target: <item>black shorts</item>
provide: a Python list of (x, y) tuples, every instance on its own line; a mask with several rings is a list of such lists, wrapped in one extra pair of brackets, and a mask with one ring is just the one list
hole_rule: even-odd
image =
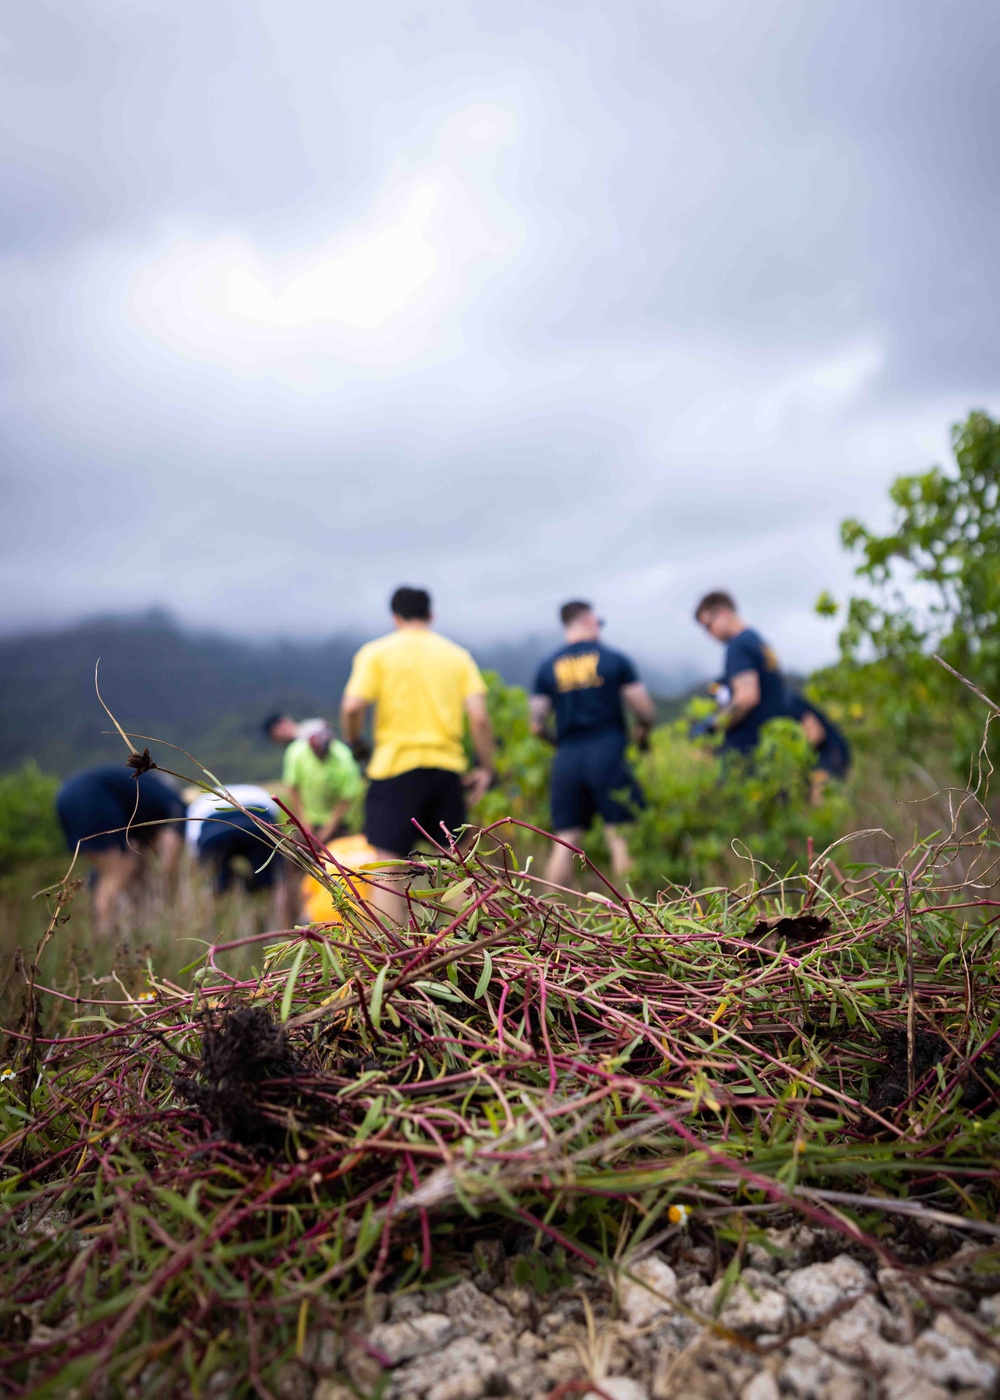
[[(237, 878), (250, 893), (272, 888), (275, 882), (283, 873), (283, 859), (275, 854), (268, 860), (275, 846), (259, 829), (250, 813), (255, 812), (265, 820), (270, 820), (270, 813), (264, 808), (249, 808), (245, 811), (229, 811), (205, 819), (198, 836), (197, 851), (199, 862), (211, 866), (215, 873), (215, 888), (217, 893), (225, 893)], [(249, 863), (249, 870), (238, 874), (233, 863), (238, 857)]]
[(625, 759), (626, 738), (622, 733), (615, 732), (590, 739), (581, 739), (562, 744), (557, 751), (551, 775), (551, 802), (552, 822), (554, 831), (587, 830), (596, 814), (609, 824), (618, 825), (632, 820), (637, 810), (645, 805), (643, 792)]
[(184, 803), (156, 774), (148, 772), (137, 777), (124, 765), (100, 765), (75, 775), (63, 784), (56, 798), (57, 812), (69, 851), (74, 851), (79, 843), (84, 853), (95, 853), (115, 849), (123, 851), (154, 841), (167, 823), (179, 822), (184, 814)]
[(461, 775), (452, 771), (433, 768), (416, 768), (390, 778), (371, 780), (366, 793), (364, 831), (369, 842), (378, 849), (403, 857), (407, 856), (422, 838), (414, 824), (414, 820), (436, 843), (444, 840), (442, 825), (453, 835), (466, 821), (466, 810)]

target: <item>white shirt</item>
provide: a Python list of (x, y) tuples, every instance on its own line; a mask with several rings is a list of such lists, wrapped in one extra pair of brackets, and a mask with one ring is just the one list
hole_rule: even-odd
[(206, 793), (200, 795), (187, 807), (185, 839), (190, 849), (195, 849), (206, 818), (217, 812), (234, 811), (234, 802), (244, 809), (250, 807), (266, 809), (270, 820), (277, 821), (281, 816), (280, 808), (267, 791), (258, 785), (246, 784), (235, 784), (226, 789), (226, 795)]
[(329, 726), (329, 721), (318, 717), (297, 722), (297, 738), (307, 740), (313, 737)]

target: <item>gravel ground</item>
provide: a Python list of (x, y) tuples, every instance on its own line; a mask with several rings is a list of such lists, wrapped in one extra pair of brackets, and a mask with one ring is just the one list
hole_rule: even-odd
[[(343, 1337), (331, 1332), (308, 1336), (303, 1360), (284, 1367), (276, 1387), (276, 1400), (357, 1400), (357, 1394), (389, 1400), (479, 1400), (483, 1396), (539, 1400), (556, 1392), (596, 1400), (757, 1400), (955, 1400), (1000, 1400), (1000, 1261), (941, 1232), (935, 1252), (927, 1230), (918, 1271), (927, 1301), (906, 1271), (887, 1269), (859, 1251), (845, 1254), (843, 1239), (794, 1225), (748, 1247), (738, 1281), (726, 1289), (713, 1248), (680, 1236), (665, 1255), (653, 1254), (636, 1264), (615, 1288), (588, 1276), (543, 1296), (513, 1282), (513, 1262), (498, 1248), (484, 1251), (476, 1275), (448, 1287), (376, 1297), (366, 1319)], [(232, 1379), (220, 1372), (210, 1394), (229, 1395)]]

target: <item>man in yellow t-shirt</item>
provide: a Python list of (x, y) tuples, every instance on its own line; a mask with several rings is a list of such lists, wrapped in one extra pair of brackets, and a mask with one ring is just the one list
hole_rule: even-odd
[[(466, 800), (475, 805), (493, 781), (494, 738), (486, 704), (486, 686), (475, 662), (466, 651), (433, 631), (430, 597), (424, 589), (401, 587), (391, 597), (394, 632), (361, 647), (355, 657), (341, 707), (341, 732), (347, 743), (357, 746), (369, 706), (375, 707), (374, 750), (367, 769), (369, 782), (365, 806), (365, 834), (383, 860), (405, 858), (421, 837), (414, 821), (436, 842), (466, 822)], [(462, 735), (467, 718), (478, 763), (468, 773)], [(399, 917), (399, 907), (385, 910)]]

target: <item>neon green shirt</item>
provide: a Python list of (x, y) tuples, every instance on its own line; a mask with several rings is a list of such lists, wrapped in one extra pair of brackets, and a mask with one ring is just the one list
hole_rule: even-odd
[(339, 740), (332, 740), (325, 758), (317, 758), (307, 739), (298, 739), (291, 742), (285, 750), (282, 775), (283, 782), (298, 792), (302, 805), (302, 814), (307, 824), (314, 829), (324, 827), (338, 802), (352, 800), (361, 792), (363, 785), (361, 773), (348, 747)]

